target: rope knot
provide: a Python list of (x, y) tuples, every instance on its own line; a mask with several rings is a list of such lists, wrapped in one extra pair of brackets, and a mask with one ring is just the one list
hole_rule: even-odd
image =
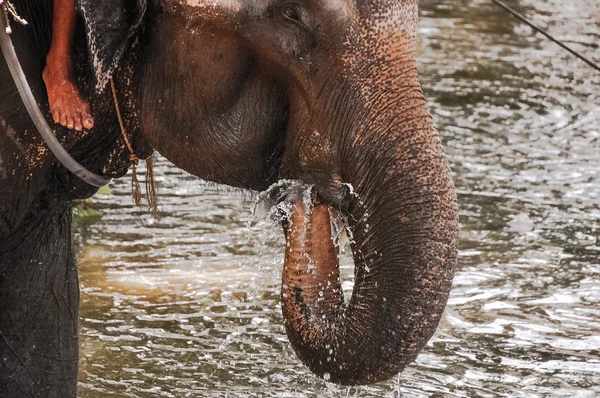
[(129, 159), (132, 164), (133, 165), (137, 166), (139, 164), (139, 160), (140, 160), (135, 153), (131, 153)]

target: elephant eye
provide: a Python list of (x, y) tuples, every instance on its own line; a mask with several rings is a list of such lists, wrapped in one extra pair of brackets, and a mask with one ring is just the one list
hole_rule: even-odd
[(300, 6), (296, 4), (287, 4), (282, 7), (282, 14), (284, 18), (290, 21), (297, 22), (301, 22), (302, 18), (302, 12)]

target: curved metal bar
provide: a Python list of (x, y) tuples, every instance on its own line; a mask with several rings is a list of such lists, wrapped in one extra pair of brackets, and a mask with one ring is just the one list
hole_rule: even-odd
[[(43, 139), (57, 159), (62, 165), (75, 175), (85, 182), (96, 187), (100, 187), (108, 185), (111, 181), (111, 179), (93, 173), (74, 160), (64, 148), (50, 129), (34, 97), (20, 64), (9, 35), (6, 31), (6, 22), (2, 15), (0, 15), (0, 45), (5, 59), (23, 102), (31, 118)], [(0, 7), (0, 14), (4, 11)]]

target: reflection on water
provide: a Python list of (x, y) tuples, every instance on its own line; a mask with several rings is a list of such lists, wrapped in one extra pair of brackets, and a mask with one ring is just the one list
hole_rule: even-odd
[[(158, 169), (164, 219), (153, 225), (144, 222), (149, 216), (131, 207), (128, 181), (116, 181), (112, 195), (98, 196), (94, 206), (104, 214), (100, 222), (79, 226), (82, 297), (80, 397), (199, 397), (339, 397), (391, 397), (600, 396), (600, 243), (597, 236), (600, 225), (600, 75), (483, 0), (424, 1), (420, 26), (420, 69), (436, 122), (443, 134), (459, 191), (462, 231), (460, 267), (446, 315), (434, 339), (413, 365), (395, 380), (370, 387), (340, 388), (315, 378), (298, 362), (287, 341), (281, 319), (278, 295), (283, 243), (279, 227), (262, 222), (248, 227), (253, 199), (249, 195), (201, 183), (163, 162)], [(532, 0), (510, 4), (594, 59), (600, 62), (600, 3), (596, 0)], [(349, 275), (352, 267), (346, 260), (344, 267)]]

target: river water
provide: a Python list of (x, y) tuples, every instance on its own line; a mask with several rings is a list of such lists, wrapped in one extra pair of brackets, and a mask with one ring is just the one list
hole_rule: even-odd
[[(261, 219), (249, 225), (255, 195), (201, 182), (161, 160), (157, 172), (163, 216), (157, 224), (131, 204), (129, 179), (114, 182), (111, 195), (98, 195), (91, 206), (102, 215), (77, 220), (81, 291), (81, 330), (80, 397), (600, 397), (600, 75), (485, 0), (423, 0), (420, 24), (419, 66), (436, 123), (442, 133), (459, 193), (461, 224), (460, 264), (446, 314), (434, 338), (415, 363), (396, 379), (369, 387), (342, 388), (316, 378), (300, 364), (288, 343), (280, 315), (279, 290), (283, 243), (279, 227)], [(514, 0), (509, 3), (566, 42), (600, 62), (600, 2), (596, 0)], [(345, 289), (351, 289), (351, 263), (344, 259)]]

